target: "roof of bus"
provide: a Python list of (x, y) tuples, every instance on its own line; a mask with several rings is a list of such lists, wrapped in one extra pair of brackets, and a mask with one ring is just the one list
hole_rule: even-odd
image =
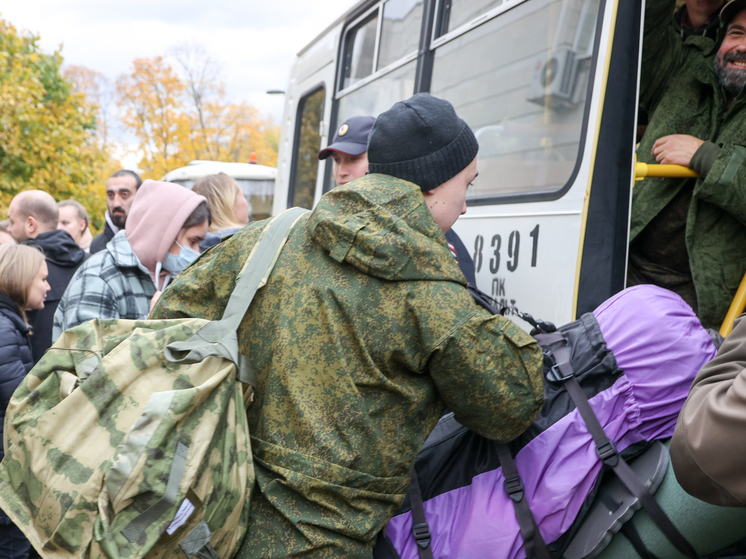
[(276, 168), (262, 165), (245, 163), (210, 161), (192, 161), (188, 166), (176, 169), (171, 171), (164, 176), (163, 180), (167, 181), (196, 179), (207, 175), (216, 174), (222, 172), (236, 179), (274, 180), (276, 176), (277, 172)]
[(297, 56), (300, 56), (322, 37), (326, 35), (329, 31), (338, 25), (345, 22), (349, 17), (363, 6), (372, 0), (358, 0), (348, 9), (329, 25), (310, 42), (297, 53)]

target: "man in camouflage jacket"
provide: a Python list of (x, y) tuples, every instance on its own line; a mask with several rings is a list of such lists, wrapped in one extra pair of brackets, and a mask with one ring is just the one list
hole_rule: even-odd
[[(266, 285), (257, 294), (238, 331), (239, 346), (255, 367), (257, 386), (248, 414), (258, 485), (252, 497), (249, 530), (237, 557), (370, 557), (375, 537), (402, 503), (410, 481), (409, 473), (420, 447), (447, 406), (461, 423), (486, 437), (506, 442), (524, 431), (543, 405), (542, 354), (534, 340), (504, 317), (491, 315), (473, 301), (443, 233), (464, 210), (466, 187), (476, 174), (476, 138), (447, 102), (422, 94), (394, 106), (393, 118), (376, 123), (370, 141), (371, 168), (409, 176), (385, 158), (390, 151), (407, 158), (394, 143), (379, 151), (374, 148), (411, 124), (414, 112), (426, 118), (421, 137), (412, 139), (425, 153), (420, 185), (389, 174), (372, 174), (326, 193), (312, 213), (301, 218), (289, 238)], [(221, 317), (237, 275), (267, 222), (254, 222), (199, 259), (166, 290), (151, 314), (154, 318), (201, 317), (212, 319)], [(457, 192), (450, 207), (441, 195), (450, 188)]]
[(670, 28), (670, 16), (675, 0), (652, 0), (647, 3), (640, 99), (641, 107), (653, 116), (637, 152), (640, 162), (687, 165), (699, 173), (699, 179), (668, 179), (648, 178), (636, 185), (633, 192), (630, 240), (630, 270), (627, 284), (653, 283), (676, 291), (693, 307), (706, 327), (719, 327), (746, 269), (746, 95), (742, 91), (746, 70), (742, 63), (746, 58), (746, 15), (743, 0), (728, 3), (721, 13), (725, 37), (720, 45), (705, 37), (691, 37), (684, 41)]

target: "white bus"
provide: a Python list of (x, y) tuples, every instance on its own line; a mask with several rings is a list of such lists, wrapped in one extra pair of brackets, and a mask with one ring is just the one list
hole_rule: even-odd
[(474, 257), (478, 286), (503, 304), (562, 325), (591, 310), (625, 286), (629, 210), (633, 177), (642, 0), (362, 0), (353, 6), (297, 55), (287, 89), (279, 152), (277, 185), (273, 213), (293, 205), (311, 207), (332, 185), (331, 160), (317, 161), (317, 151), (327, 144), (337, 126), (352, 115), (378, 115), (397, 102), (423, 90), (450, 101), (475, 132), (479, 141), (479, 176), (467, 199), (469, 210), (454, 227)]
[[(625, 287), (631, 199), (634, 177), (644, 0), (359, 0), (297, 55), (286, 92), (273, 214), (295, 205), (311, 208), (333, 184), (331, 160), (317, 161), (318, 149), (327, 145), (339, 125), (353, 115), (378, 115), (397, 102), (421, 91), (449, 100), (479, 138), (478, 179), (467, 195), (468, 212), (453, 226), (473, 255), (478, 287), (503, 304), (559, 325), (573, 321)], [(685, 534), (714, 549), (744, 538), (742, 511), (712, 507), (696, 513), (696, 500), (684, 495), (670, 472), (661, 492), (681, 514), (673, 520), (686, 524)], [(676, 552), (660, 557), (684, 557)], [(522, 327), (530, 326), (513, 316)]]
[(191, 189), (197, 179), (201, 177), (222, 172), (235, 179), (249, 202), (252, 211), (251, 218), (255, 220), (265, 219), (270, 216), (272, 210), (277, 170), (272, 167), (250, 163), (224, 162), (200, 160), (195, 160), (190, 162), (188, 166), (173, 170), (166, 174), (163, 180), (176, 183)]

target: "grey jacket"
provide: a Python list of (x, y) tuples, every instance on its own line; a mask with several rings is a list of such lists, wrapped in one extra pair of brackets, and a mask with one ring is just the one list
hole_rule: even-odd
[(732, 332), (725, 340), (716, 357), (702, 368), (695, 379), (689, 395), (680, 415), (670, 449), (673, 467), (680, 485), (690, 494), (702, 500), (716, 505), (729, 506), (746, 506), (746, 441), (744, 437), (746, 427), (746, 315), (741, 315), (736, 321)]

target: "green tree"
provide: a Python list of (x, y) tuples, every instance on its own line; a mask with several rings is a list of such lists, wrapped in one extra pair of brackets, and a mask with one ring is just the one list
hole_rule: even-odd
[(73, 91), (70, 83), (61, 72), (62, 56), (59, 50), (50, 55), (41, 52), (38, 43), (38, 36), (20, 33), (8, 22), (0, 18), (0, 210), (4, 216), (10, 201), (19, 191), (31, 189), (45, 190), (58, 200), (73, 198), (88, 208), (92, 218), (101, 220), (106, 206), (104, 187), (97, 180), (97, 169), (104, 164), (106, 158), (94, 137), (96, 108), (80, 93)]

